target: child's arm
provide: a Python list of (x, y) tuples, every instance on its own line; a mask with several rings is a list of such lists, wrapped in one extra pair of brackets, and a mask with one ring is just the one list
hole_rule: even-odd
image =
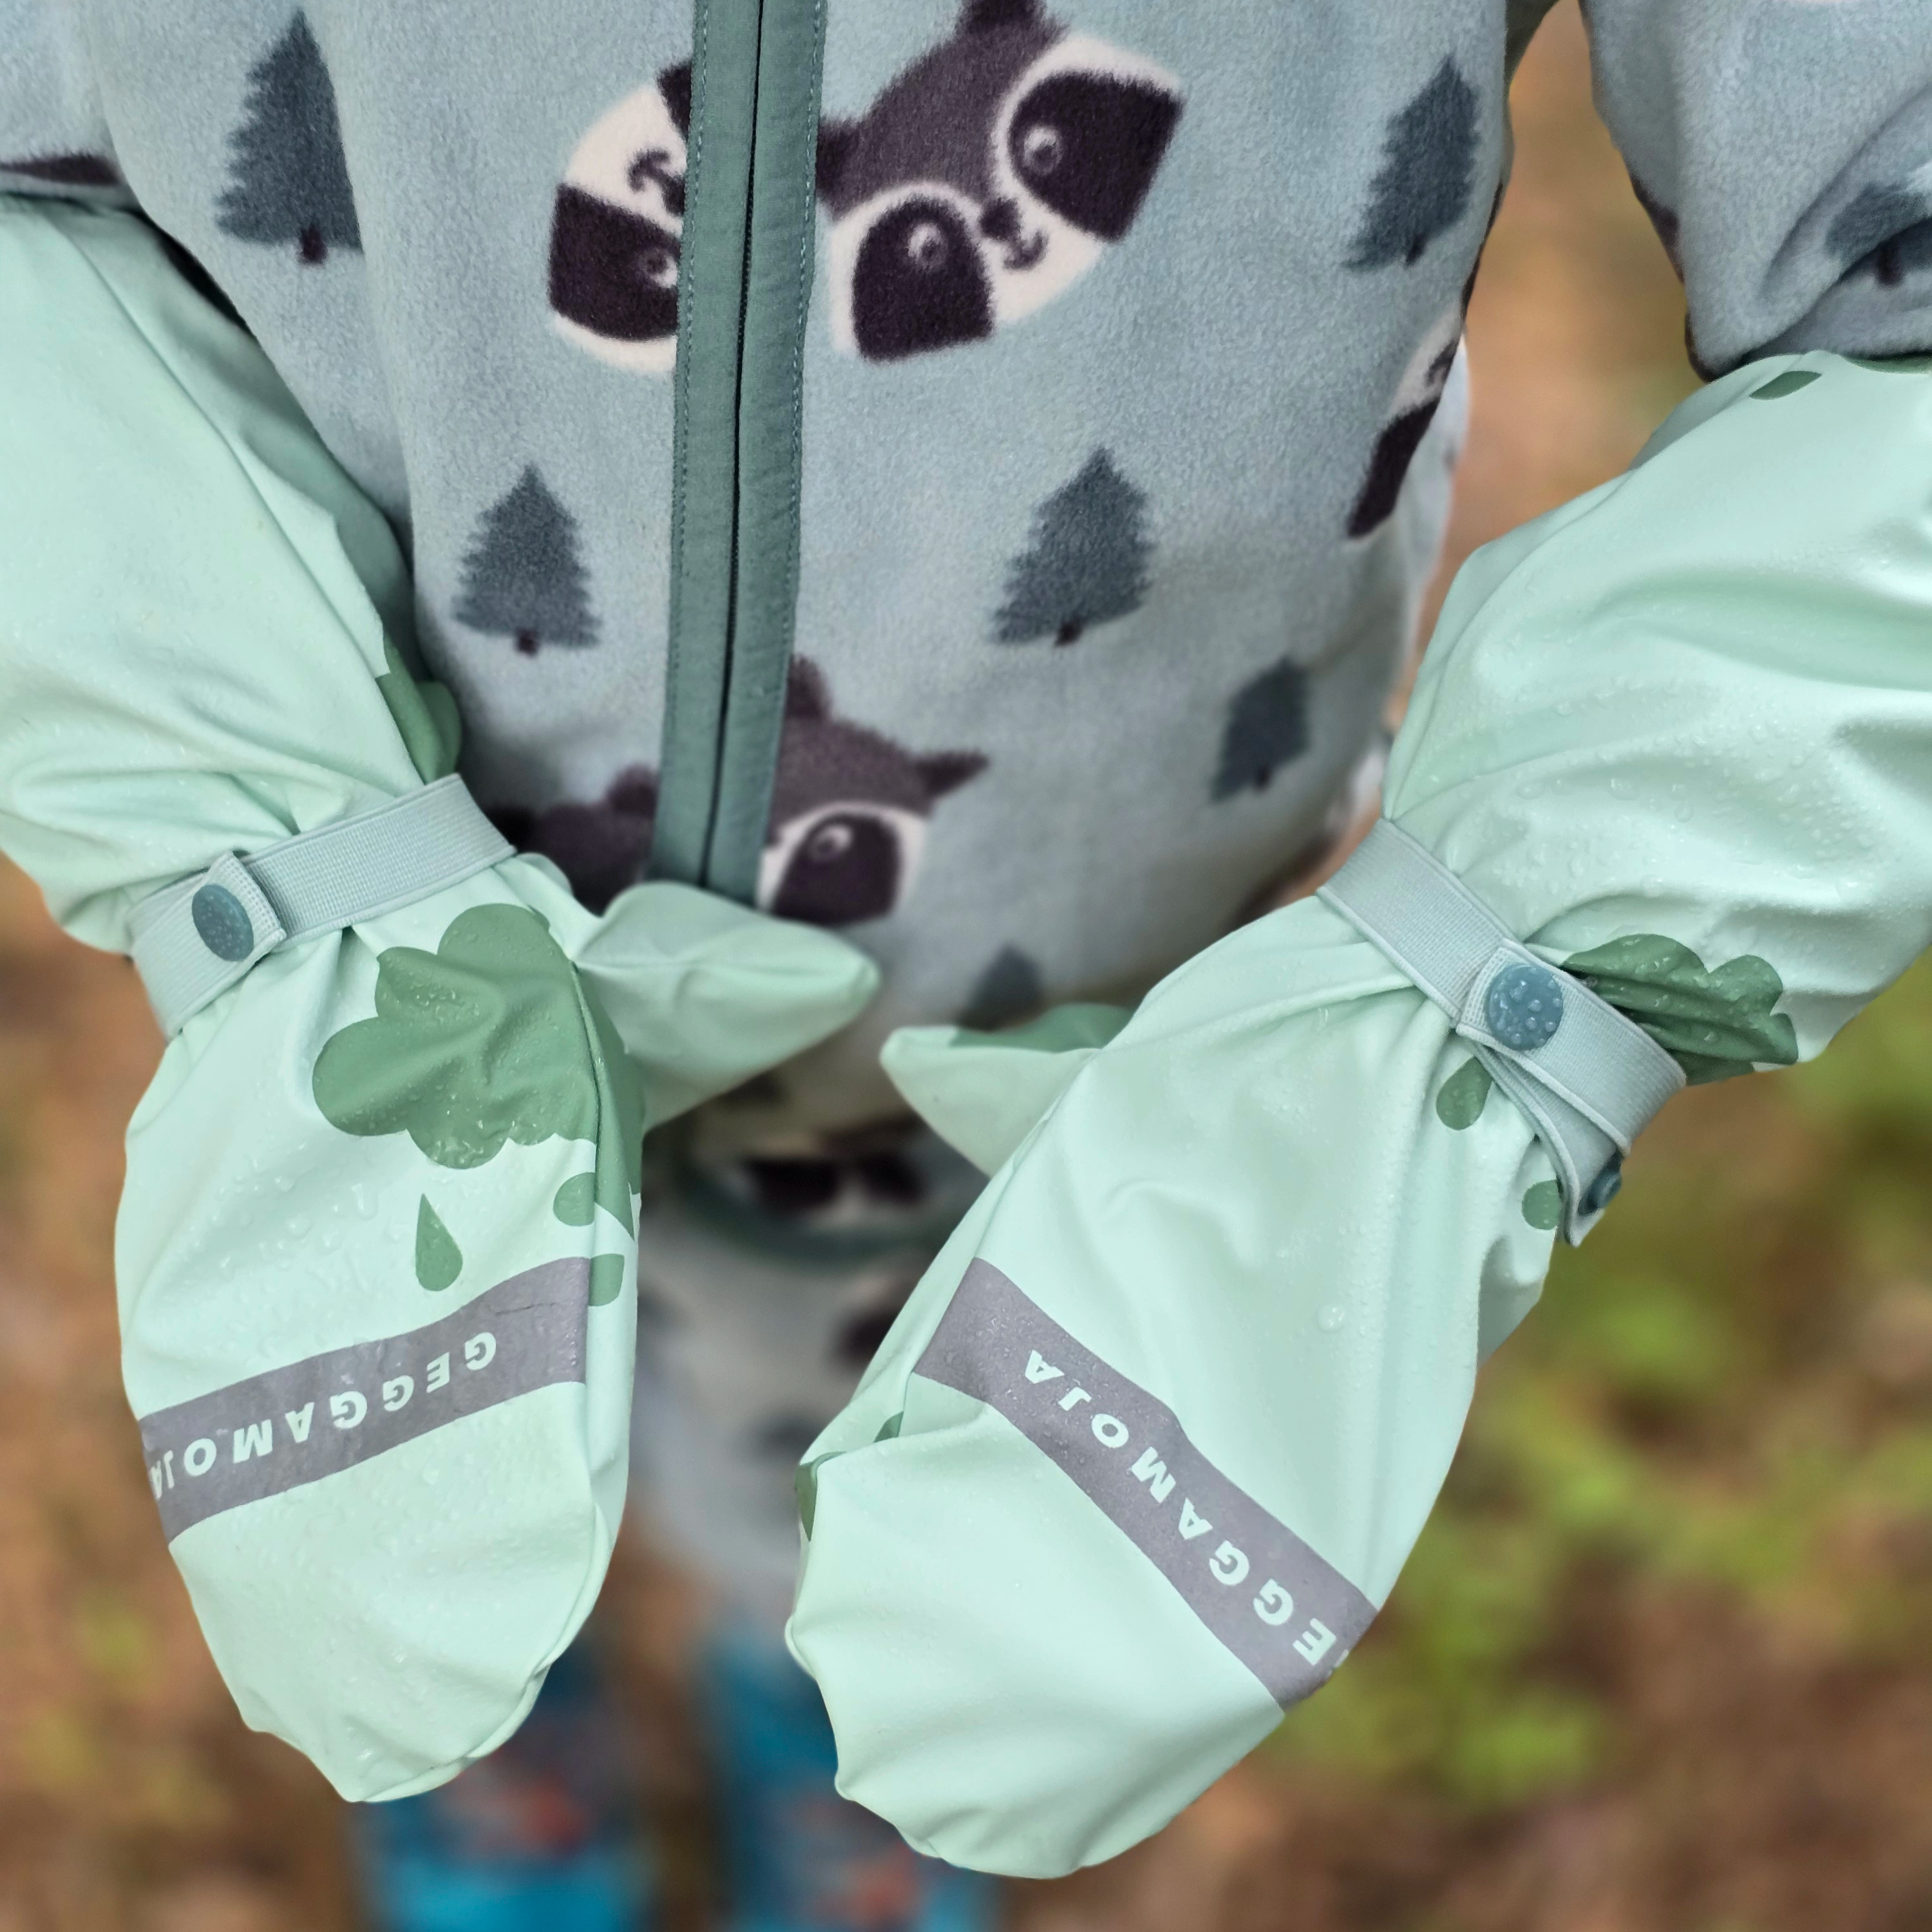
[(1932, 349), (1932, 10), (1918, 0), (1856, 0), (1856, 4), (1763, 4), (1763, 0), (1592, 0), (1587, 8), (1595, 100), (1685, 289), (1689, 352), (1700, 374), (1713, 376), (1766, 354), (1811, 347), (1882, 357)]
[(135, 956), (170, 1042), (131, 1124), (116, 1245), (125, 1378), (158, 1511), (212, 1651), (247, 1720), (295, 1742), (351, 1798), (392, 1796), (437, 1782), (508, 1735), (593, 1600), (622, 1508), (634, 1355), (635, 1210), (643, 1130), (835, 1030), (865, 1003), (874, 969), (833, 935), (781, 925), (678, 884), (635, 886), (594, 919), (542, 862), (513, 855), (453, 778), (454, 709), (410, 670), (405, 567), (388, 526), (328, 455), (254, 343), (190, 290), (147, 226), (128, 213), (0, 197), (0, 844), (76, 937)]

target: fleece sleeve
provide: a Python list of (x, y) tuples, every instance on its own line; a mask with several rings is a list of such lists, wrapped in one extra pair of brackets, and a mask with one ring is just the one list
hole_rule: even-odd
[(1690, 352), (1701, 374), (1716, 375), (1766, 353), (1819, 348), (1880, 358), (1932, 350), (1932, 9), (1922, 0), (1591, 0), (1587, 6), (1597, 104), (1686, 290)]
[(77, 7), (69, 0), (0, 0), (0, 193), (57, 195), (130, 204), (94, 82)]

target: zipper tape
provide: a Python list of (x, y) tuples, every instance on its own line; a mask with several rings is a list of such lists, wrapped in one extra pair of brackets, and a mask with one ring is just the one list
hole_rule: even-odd
[(816, 142), (824, 24), (822, 0), (698, 0), (694, 22), (692, 128), (680, 299), (670, 626), (664, 732), (651, 872), (752, 903), (766, 830), (791, 652), (798, 576), (803, 338), (812, 276)]

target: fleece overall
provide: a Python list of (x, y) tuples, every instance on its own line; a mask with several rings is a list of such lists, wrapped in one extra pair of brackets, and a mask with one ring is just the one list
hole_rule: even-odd
[[(248, 330), (407, 560), (407, 599), (384, 608), (400, 646), (456, 697), (468, 787), (511, 842), (555, 864), (592, 913), (639, 880), (674, 881), (848, 938), (882, 969), (878, 996), (824, 1045), (706, 1106), (648, 1176), (639, 1235), (640, 1453), (662, 1520), (743, 1605), (782, 1613), (796, 1558), (790, 1474), (978, 1183), (934, 1141), (910, 1132), (878, 1052), (897, 1027), (1006, 1024), (1064, 1000), (1133, 998), (1322, 859), (1375, 797), (1385, 748), (1382, 722), (1440, 543), (1465, 406), (1462, 320), (1509, 168), (1507, 82), (1547, 0), (1429, 0), (1248, 8), (1132, 0), (585, 0), (553, 21), (514, 0), (394, 8), (368, 0), (0, 1), (0, 183), (13, 212), (78, 202), (158, 230), (180, 275)], [(1594, 0), (1588, 14), (1598, 102), (1687, 293), (1690, 354), (1707, 376), (1785, 350), (1892, 357), (1932, 346), (1932, 17), (1920, 0)]]

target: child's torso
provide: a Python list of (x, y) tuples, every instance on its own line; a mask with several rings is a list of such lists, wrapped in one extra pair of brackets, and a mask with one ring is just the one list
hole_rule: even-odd
[(92, 0), (86, 52), (115, 166), (142, 208), (204, 266), (259, 338), (334, 452), (407, 535), (422, 652), (461, 702), (471, 786), (519, 840), (556, 858), (593, 903), (650, 867), (848, 931), (889, 969), (877, 1012), (747, 1124), (860, 1120), (887, 1104), (872, 1052), (890, 1024), (956, 1016), (994, 1022), (1051, 998), (1136, 989), (1208, 940), (1323, 836), (1373, 744), (1444, 515), (1454, 410), (1438, 411), (1505, 163), (1509, 14), (1504, 0), (1242, 8), (1121, 0), (837, 0), (821, 17), (805, 0), (581, 0), (551, 22), (526, 5), (199, 0), (186, 10)]

